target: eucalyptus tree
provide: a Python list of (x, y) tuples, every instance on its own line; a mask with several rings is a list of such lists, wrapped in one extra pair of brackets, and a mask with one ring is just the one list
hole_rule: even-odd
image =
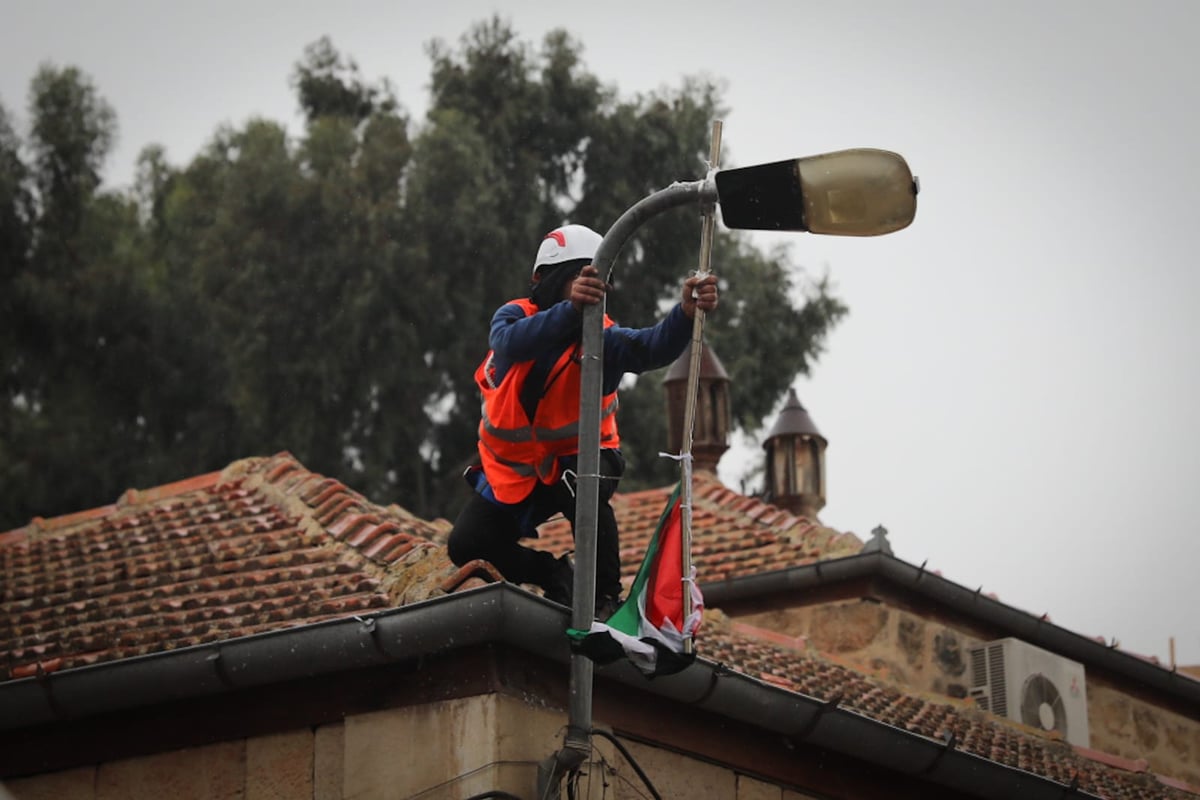
[[(0, 107), (0, 356), (0, 477), (6, 485), (0, 527), (112, 501), (124, 487), (152, 485), (219, 468), (238, 458), (284, 450), (375, 499), (429, 516), (453, 514), (462, 497), (461, 469), (473, 459), (479, 400), (472, 373), (486, 352), (489, 318), (500, 304), (527, 291), (533, 253), (545, 232), (569, 220), (603, 231), (632, 203), (670, 183), (703, 176), (711, 121), (724, 113), (719, 86), (699, 78), (630, 98), (602, 82), (585, 66), (583, 44), (560, 30), (531, 45), (497, 17), (473, 25), (456, 43), (430, 43), (430, 93), (424, 118), (412, 120), (388, 80), (370, 80), (326, 38), (307, 47), (289, 76), (303, 120), (299, 131), (265, 118), (217, 128), (201, 151), (177, 167), (156, 144), (143, 149), (131, 191), (102, 191), (100, 172), (117, 133), (115, 113), (78, 69), (44, 67), (31, 84), (29, 133), (23, 137)], [(741, 427), (753, 430), (797, 375), (810, 369), (844, 307), (821, 281), (812, 281), (780, 251), (764, 252), (736, 233), (720, 232), (713, 263), (724, 284), (722, 308), (709, 319), (708, 332), (733, 380), (733, 410)], [(608, 311), (622, 325), (648, 325), (661, 315), (699, 255), (699, 209), (673, 211), (639, 230), (616, 262)], [(661, 374), (647, 374), (623, 392), (621, 425), (628, 458), (627, 488), (670, 481), (673, 468), (655, 455), (666, 443)]]

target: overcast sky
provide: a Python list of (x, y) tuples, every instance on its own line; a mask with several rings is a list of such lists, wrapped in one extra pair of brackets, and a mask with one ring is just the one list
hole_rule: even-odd
[[(258, 114), (302, 133), (287, 75), (307, 44), (326, 34), (372, 80), (387, 76), (414, 119), (424, 118), (429, 65), (423, 45), (435, 37), (454, 43), (470, 24), (498, 12), (533, 44), (550, 28), (564, 27), (583, 43), (585, 66), (626, 95), (679, 85), (683, 75), (703, 74), (725, 82), (725, 163), (749, 164), (863, 145), (904, 154), (923, 185), (916, 222), (906, 231), (873, 240), (756, 235), (763, 246), (788, 241), (798, 275), (828, 272), (850, 310), (813, 373), (795, 386), (829, 443), (827, 525), (865, 537), (883, 523), (897, 556), (930, 569), (1078, 632), (1165, 659), (1173, 635), (1180, 663), (1200, 664), (1200, 399), (1199, 276), (1195, 257), (1200, 189), (1200, 85), (1196, 44), (1200, 2), (1063, 0), (885, 2), (583, 3), (481, 2), (83, 2), (0, 0), (0, 101), (24, 124), (28, 83), (40, 62), (80, 66), (117, 111), (121, 137), (107, 172), (109, 187), (128, 186), (139, 149), (159, 142), (175, 165), (187, 164), (222, 122), (237, 125)], [(727, 454), (720, 474), (733, 487), (760, 452), (756, 444)], [(576, 220), (604, 230), (613, 220)]]

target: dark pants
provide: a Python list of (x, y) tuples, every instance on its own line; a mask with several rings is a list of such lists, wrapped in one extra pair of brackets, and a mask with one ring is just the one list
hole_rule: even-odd
[[(519, 545), (519, 539), (529, 536), (530, 529), (560, 512), (568, 519), (574, 535), (575, 513), (574, 480), (570, 486), (560, 480), (550, 485), (539, 483), (524, 503), (508, 506), (495, 504), (474, 492), (456, 519), (448, 540), (448, 553), (454, 563), (460, 565), (474, 559), (484, 559), (496, 566), (506, 579), (515, 583), (531, 583), (545, 588), (556, 567), (554, 555)], [(618, 528), (610, 500), (617, 487), (625, 463), (617, 451), (606, 450), (601, 453), (601, 473), (597, 527), (597, 559), (596, 598), (619, 597), (621, 590)]]

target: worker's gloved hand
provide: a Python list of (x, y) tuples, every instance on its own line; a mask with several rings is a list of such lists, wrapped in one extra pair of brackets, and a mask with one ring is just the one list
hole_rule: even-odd
[(569, 289), (568, 298), (576, 309), (581, 312), (585, 305), (593, 305), (601, 302), (608, 287), (605, 282), (598, 277), (598, 272), (594, 266), (588, 265), (583, 268), (571, 284)]
[(682, 310), (689, 319), (694, 318), (696, 308), (709, 312), (717, 308), (719, 300), (717, 277), (711, 273), (703, 277), (697, 276), (691, 276), (684, 282), (682, 290)]
[(615, 493), (626, 466), (626, 462), (621, 452), (615, 449), (601, 449), (600, 466), (599, 499), (601, 503), (608, 502)]

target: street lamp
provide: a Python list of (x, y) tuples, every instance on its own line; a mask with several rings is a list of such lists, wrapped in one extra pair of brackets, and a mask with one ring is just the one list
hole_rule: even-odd
[(873, 149), (853, 149), (792, 160), (716, 172), (715, 181), (725, 226), (737, 229), (800, 231), (829, 235), (874, 236), (893, 232), (910, 225), (915, 213), (917, 184), (903, 158), (894, 153)]
[[(895, 232), (910, 224), (915, 215), (918, 184), (901, 155), (878, 149), (854, 149), (736, 169), (713, 170), (702, 180), (676, 183), (649, 195), (624, 212), (603, 237), (592, 263), (607, 282), (618, 251), (639, 227), (665, 211), (692, 203), (705, 210), (719, 204), (725, 226), (736, 229), (799, 231), (831, 235), (872, 236)], [(597, 519), (599, 499), (600, 437), (604, 302), (583, 308), (581, 390), (575, 536), (575, 580), (571, 627), (577, 630), (590, 630), (594, 615)], [(564, 771), (576, 768), (590, 754), (593, 662), (581, 654), (572, 654), (568, 725), (563, 748), (545, 763), (540, 781), (555, 784)]]

